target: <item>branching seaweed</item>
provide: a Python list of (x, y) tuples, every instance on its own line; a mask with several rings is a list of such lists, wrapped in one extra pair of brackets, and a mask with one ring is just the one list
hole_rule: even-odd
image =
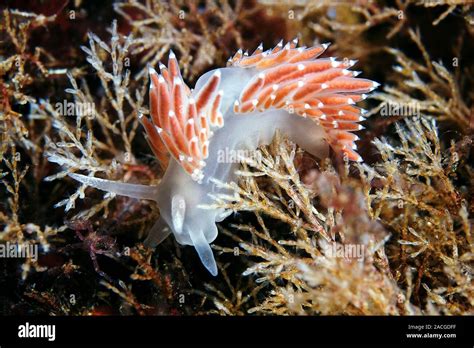
[[(449, 72), (442, 64), (431, 60), (429, 55), (422, 43), (419, 32), (409, 29), (410, 37), (422, 54), (423, 62), (418, 62), (408, 57), (398, 49), (391, 48), (387, 49), (396, 59), (398, 65), (393, 68), (399, 77), (395, 86), (385, 86), (384, 91), (372, 97), (383, 102), (370, 113), (375, 113), (384, 108), (395, 105), (402, 110), (412, 108), (414, 113), (435, 116), (440, 120), (447, 120), (457, 124), (460, 130), (464, 132), (472, 132), (474, 125), (474, 115), (472, 111), (472, 96), (463, 97), (460, 86), (454, 75)], [(470, 100), (468, 105), (465, 99)]]
[[(259, 155), (245, 160), (244, 170), (239, 171), (240, 185), (217, 183), (222, 187), (231, 190), (233, 194), (216, 196), (216, 205), (222, 208), (243, 211), (254, 211), (259, 227), (244, 223), (231, 225), (234, 232), (227, 230), (222, 231), (239, 244), (239, 254), (249, 259), (250, 265), (242, 275), (255, 277), (265, 294), (263, 302), (249, 309), (249, 313), (297, 314), (395, 314), (416, 312), (409, 304), (402, 310), (396, 306), (403, 295), (392, 278), (384, 251), (386, 235), (379, 223), (369, 218), (362, 190), (349, 178), (342, 179), (329, 167), (317, 175), (311, 188), (300, 181), (297, 167), (294, 163), (296, 152), (295, 145), (281, 139), (277, 136), (269, 149), (260, 149)], [(289, 230), (282, 227), (276, 229), (268, 227), (268, 216), (289, 226)], [(346, 257), (338, 251), (359, 249), (359, 254)], [(236, 253), (233, 248), (215, 247), (223, 252)], [(262, 158), (260, 162), (251, 158)]]
[[(156, 66), (172, 48), (179, 54), (184, 76), (191, 79), (196, 78), (208, 68), (214, 65), (224, 65), (226, 60), (233, 53), (234, 47), (256, 47), (259, 33), (264, 29), (255, 22), (253, 18), (257, 15), (264, 16), (263, 8), (251, 1), (236, 0), (234, 4), (228, 1), (214, 0), (208, 0), (202, 3), (187, 1), (175, 1), (165, 2), (154, 0), (139, 1), (135, 0), (128, 0), (114, 4), (115, 11), (123, 17), (132, 28), (132, 32), (136, 37), (131, 48), (131, 54), (141, 56), (140, 60), (144, 68), (137, 74), (138, 79), (146, 74), (147, 65)], [(244, 37), (241, 33), (254, 31), (256, 35)]]
[(382, 161), (373, 168), (366, 165), (360, 167), (366, 181), (372, 183), (377, 182), (378, 188), (366, 191), (371, 208), (371, 216), (382, 221), (393, 234), (389, 255), (397, 282), (403, 285), (406, 273), (416, 271), (412, 302), (422, 304), (427, 295), (444, 313), (457, 314), (472, 311), (473, 302), (472, 271), (473, 249), (469, 208), (463, 196), (453, 184), (452, 175), (457, 171), (461, 156), (452, 145), (446, 152), (442, 151), (435, 120), (422, 119), (405, 119), (405, 127), (397, 126), (397, 133), (401, 142), (400, 146), (393, 146), (385, 139), (375, 139), (375, 144), (382, 157)]
[[(89, 47), (81, 47), (87, 55), (87, 60), (96, 72), (105, 95), (98, 99), (92, 94), (84, 80), (81, 87), (72, 75), (68, 75), (72, 87), (65, 91), (73, 96), (74, 102), (70, 103), (65, 100), (61, 103), (44, 102), (35, 109), (41, 116), (46, 114), (54, 120), (53, 125), (59, 136), (59, 141), (53, 141), (48, 138), (46, 154), (49, 160), (62, 166), (62, 170), (45, 179), (50, 181), (66, 177), (70, 173), (84, 171), (91, 176), (99, 174), (107, 178), (115, 179), (121, 177), (125, 179), (130, 178), (133, 171), (141, 171), (132, 151), (132, 144), (138, 125), (138, 113), (147, 111), (142, 109), (146, 87), (132, 89), (130, 85), (130, 76), (128, 52), (133, 39), (130, 35), (122, 40), (117, 31), (117, 25), (115, 21), (112, 26), (110, 44), (106, 43), (94, 34), (89, 33)], [(84, 198), (86, 186), (82, 184), (74, 194), (56, 204), (56, 207), (65, 206), (66, 212), (74, 207), (77, 198)], [(86, 219), (106, 208), (113, 197), (107, 194), (104, 200), (78, 216)], [(76, 123), (70, 123), (67, 116), (74, 116)], [(146, 168), (141, 169), (148, 174)], [(95, 130), (98, 126), (100, 131)]]

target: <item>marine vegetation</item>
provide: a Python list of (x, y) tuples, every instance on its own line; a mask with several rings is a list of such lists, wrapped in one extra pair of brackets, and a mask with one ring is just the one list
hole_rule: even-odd
[(474, 128), (474, 6), (468, 1), (249, 1), (121, 0), (97, 3), (67, 0), (38, 2), (6, 1), (0, 12), (0, 218), (1, 306), (3, 314), (98, 315), (474, 315), (472, 216), (474, 212), (473, 132)]

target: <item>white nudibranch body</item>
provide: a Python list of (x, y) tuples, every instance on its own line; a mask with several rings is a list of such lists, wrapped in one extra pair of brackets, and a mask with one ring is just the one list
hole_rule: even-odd
[(200, 77), (194, 90), (190, 90), (183, 81), (174, 54), (170, 54), (167, 67), (160, 65), (160, 74), (150, 68), (150, 118), (140, 117), (151, 149), (166, 171), (158, 186), (151, 186), (122, 183), (76, 174), (69, 175), (82, 183), (105, 191), (136, 198), (156, 201), (160, 210), (160, 218), (153, 226), (145, 243), (150, 246), (156, 246), (172, 232), (179, 244), (194, 246), (203, 264), (213, 276), (217, 274), (217, 266), (210, 245), (217, 236), (216, 222), (223, 220), (228, 212), (216, 209), (203, 209), (202, 206), (213, 204), (211, 196), (220, 192), (213, 179), (225, 182), (234, 181), (237, 163), (230, 163), (222, 159), (221, 152), (235, 152), (256, 149), (259, 145), (269, 144), (277, 128), (293, 141), (310, 153), (320, 158), (326, 157), (330, 146), (351, 160), (360, 161), (360, 156), (355, 152), (357, 136), (350, 132), (359, 130), (362, 110), (354, 105), (378, 85), (370, 80), (355, 78), (358, 72), (348, 70), (355, 61), (339, 62), (332, 58), (316, 59), (329, 46), (325, 44), (309, 48), (302, 47), (296, 48), (296, 40), (286, 45), (278, 45), (274, 49), (263, 52), (261, 46), (250, 56), (243, 55), (240, 50), (229, 61), (228, 67), (211, 71)]

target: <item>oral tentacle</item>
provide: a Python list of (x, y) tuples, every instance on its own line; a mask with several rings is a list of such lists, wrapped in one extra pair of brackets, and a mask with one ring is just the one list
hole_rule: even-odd
[(198, 254), (201, 261), (206, 268), (213, 276), (217, 276), (218, 272), (217, 265), (215, 260), (214, 255), (210, 246), (206, 239), (202, 230), (197, 231), (193, 231), (189, 232), (190, 237), (195, 248)]
[(150, 230), (147, 238), (145, 239), (144, 244), (146, 247), (153, 248), (160, 244), (162, 242), (171, 234), (171, 230), (168, 226), (166, 222), (160, 217), (154, 224)]
[(139, 199), (151, 200), (156, 201), (158, 196), (158, 192), (159, 190), (158, 186), (152, 186), (126, 183), (114, 181), (93, 177), (91, 177), (79, 174), (72, 173), (68, 175), (74, 179), (84, 184), (107, 192), (129, 197)]

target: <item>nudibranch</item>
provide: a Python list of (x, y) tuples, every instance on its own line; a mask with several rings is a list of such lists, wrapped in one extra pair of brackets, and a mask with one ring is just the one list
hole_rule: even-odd
[(277, 128), (301, 147), (318, 158), (325, 158), (328, 154), (328, 145), (351, 161), (361, 161), (360, 157), (355, 150), (358, 137), (351, 132), (362, 129), (363, 110), (354, 104), (365, 98), (366, 94), (378, 86), (376, 82), (356, 77), (360, 72), (349, 70), (356, 61), (330, 58), (318, 58), (326, 49), (329, 44), (322, 44), (311, 47), (298, 47), (296, 39), (284, 45), (281, 41), (274, 49), (263, 51), (261, 44), (251, 56), (239, 50), (229, 61), (227, 67), (209, 71), (199, 78), (194, 90), (189, 89), (183, 80), (175, 54), (170, 53), (167, 66), (160, 64), (160, 74), (150, 67), (150, 117), (140, 116), (150, 147), (165, 170), (164, 176), (158, 186), (151, 186), (117, 182), (76, 174), (70, 174), (74, 179), (101, 190), (139, 199), (154, 200), (159, 206), (160, 218), (152, 227), (145, 242), (149, 246), (156, 246), (172, 232), (180, 244), (194, 246), (202, 262), (212, 275), (217, 275), (217, 266), (210, 245), (217, 236), (216, 222), (222, 221), (229, 213), (218, 209), (203, 209), (202, 205), (210, 205), (212, 201), (211, 195), (220, 192), (213, 179), (226, 182), (235, 181), (237, 163), (226, 163), (219, 160), (219, 151), (237, 151), (255, 149), (260, 145), (270, 143)]

